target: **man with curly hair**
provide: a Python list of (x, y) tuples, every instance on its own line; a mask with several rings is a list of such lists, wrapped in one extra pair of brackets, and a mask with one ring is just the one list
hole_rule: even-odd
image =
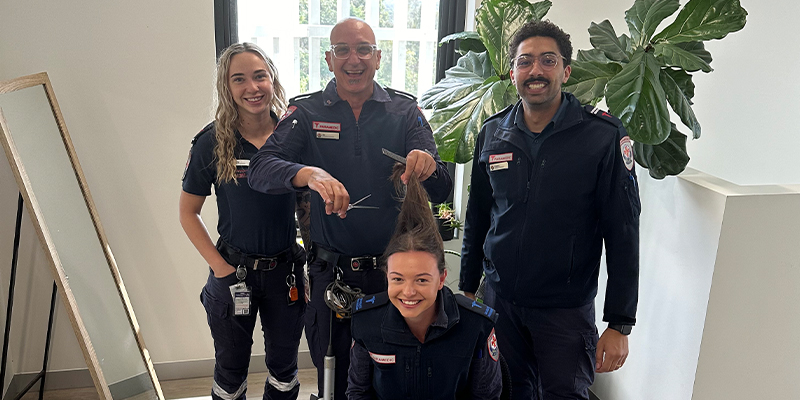
[[(513, 381), (512, 394), (515, 399), (586, 399), (595, 374), (620, 369), (628, 354), (627, 336), (635, 322), (638, 288), (639, 198), (630, 140), (620, 120), (591, 106), (582, 106), (575, 97), (560, 90), (570, 76), (572, 48), (568, 34), (549, 21), (532, 21), (521, 27), (510, 42), (511, 76), (521, 100), (485, 121), (476, 143), (464, 236), (460, 287), (467, 295), (474, 296), (483, 270), (488, 283), (486, 301), (498, 310), (497, 337), (509, 365)], [(608, 276), (603, 317), (609, 326), (598, 339), (594, 308), (603, 245), (605, 249)]]

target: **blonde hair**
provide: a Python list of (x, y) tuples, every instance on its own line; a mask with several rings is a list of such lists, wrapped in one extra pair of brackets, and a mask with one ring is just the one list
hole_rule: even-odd
[(217, 182), (222, 183), (233, 181), (238, 184), (236, 177), (236, 163), (235, 150), (238, 143), (234, 133), (239, 123), (239, 117), (238, 108), (232, 97), (229, 85), (229, 77), (231, 61), (235, 55), (245, 52), (250, 52), (260, 57), (265, 63), (272, 79), (273, 91), (273, 97), (270, 103), (270, 110), (278, 116), (282, 115), (286, 109), (287, 104), (285, 91), (279, 80), (277, 68), (273, 62), (260, 47), (251, 43), (237, 43), (226, 48), (220, 56), (216, 67), (216, 101), (215, 126), (216, 132), (215, 136), (216, 142), (214, 149), (214, 156), (216, 160)]

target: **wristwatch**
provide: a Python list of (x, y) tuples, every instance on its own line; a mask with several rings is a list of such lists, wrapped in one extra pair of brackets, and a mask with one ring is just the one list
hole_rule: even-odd
[(630, 334), (632, 330), (632, 325), (623, 324), (619, 324), (609, 323), (607, 328), (615, 330), (626, 336)]

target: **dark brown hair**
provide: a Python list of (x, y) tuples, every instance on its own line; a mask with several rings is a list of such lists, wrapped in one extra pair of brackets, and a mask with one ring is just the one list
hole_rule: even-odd
[(387, 267), (387, 260), (393, 254), (403, 252), (421, 251), (433, 255), (436, 260), (439, 273), (443, 273), (445, 269), (445, 263), (443, 242), (429, 203), (428, 195), (418, 178), (412, 175), (409, 179), (407, 185), (403, 184), (400, 177), (405, 170), (405, 166), (398, 163), (394, 168), (391, 178), (399, 195), (402, 199), (401, 211), (397, 219), (395, 231), (382, 257), (381, 264), (385, 271)]
[(520, 44), (525, 40), (532, 37), (548, 37), (553, 39), (556, 43), (562, 56), (565, 58), (564, 62), (564, 66), (570, 65), (572, 54), (572, 47), (570, 39), (570, 35), (566, 33), (556, 25), (548, 20), (541, 21), (537, 20), (533, 20), (528, 22), (518, 29), (512, 38), (509, 44), (509, 56), (512, 61), (517, 55), (517, 51)]

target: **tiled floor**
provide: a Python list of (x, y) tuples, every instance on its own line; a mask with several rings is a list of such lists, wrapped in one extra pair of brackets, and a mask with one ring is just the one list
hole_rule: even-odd
[[(165, 399), (202, 400), (209, 400), (211, 387), (213, 381), (212, 377), (199, 378), (165, 381), (160, 382)], [(94, 388), (82, 388), (78, 389), (72, 389), (45, 391), (44, 399), (51, 400), (98, 400), (99, 396)], [(299, 370), (300, 389), (299, 400), (309, 400), (311, 393), (316, 393), (317, 383), (316, 370), (310, 369)], [(264, 384), (267, 378), (268, 373), (249, 374), (247, 399), (262, 399)], [(38, 399), (38, 392), (29, 392), (21, 399), (26, 400), (33, 400)]]

